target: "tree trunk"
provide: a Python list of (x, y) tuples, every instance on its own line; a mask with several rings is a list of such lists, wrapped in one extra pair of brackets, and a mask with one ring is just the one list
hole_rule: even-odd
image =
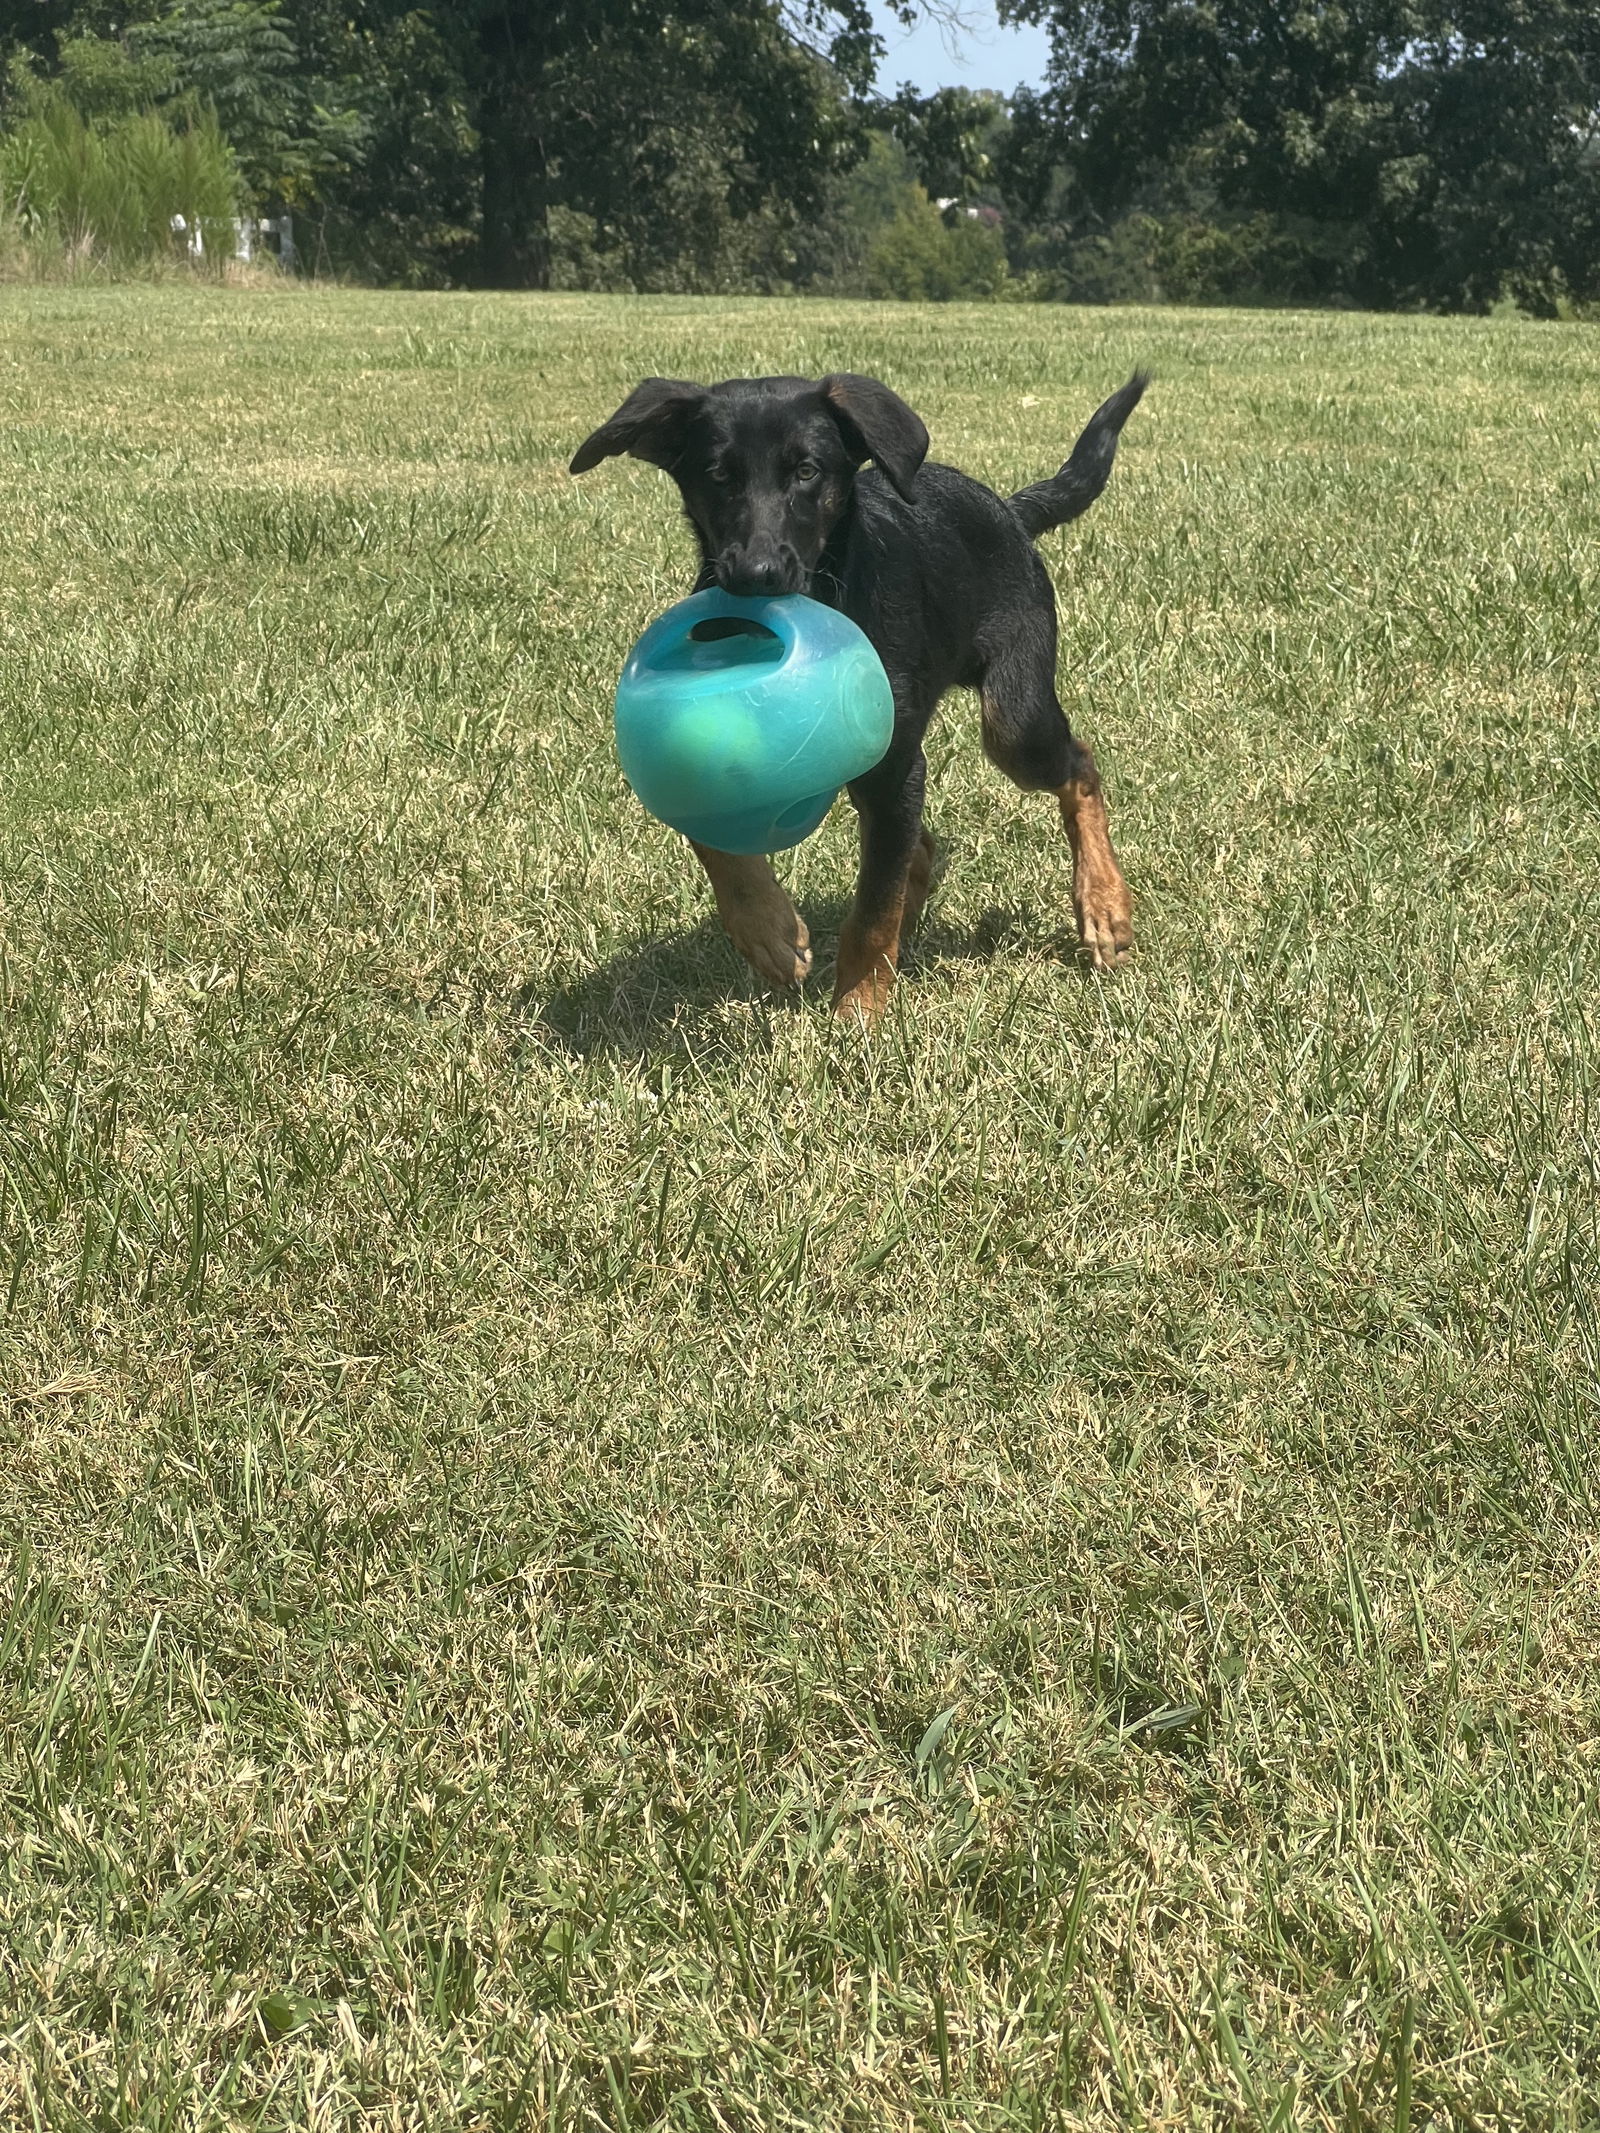
[(482, 89), (479, 116), (482, 187), (482, 221), (479, 279), (484, 286), (509, 289), (545, 289), (550, 282), (549, 177), (537, 95), (539, 59), (524, 0), (506, 0), (506, 5), (489, 9), (481, 20)]

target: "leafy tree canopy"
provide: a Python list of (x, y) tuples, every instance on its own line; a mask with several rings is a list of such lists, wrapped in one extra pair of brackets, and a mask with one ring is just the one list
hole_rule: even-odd
[(510, 0), (125, 0), (0, 0), (0, 50), (31, 52), (48, 73), (71, 73), (89, 102), (137, 92), (154, 103), (185, 95), (215, 111), (255, 200), (323, 214), (340, 244), (394, 278), (475, 279), (499, 285), (540, 286), (549, 281), (556, 239), (577, 232), (610, 274), (642, 287), (717, 282), (732, 260), (740, 273), (763, 244), (782, 273), (783, 235), (822, 210), (829, 182), (864, 151), (868, 94), (880, 49), (867, 0)]
[[(0, 58), (55, 86), (88, 126), (153, 112), (186, 138), (203, 119), (220, 130), (245, 204), (303, 215), (301, 251), (317, 262), (379, 280), (516, 287), (913, 289), (1062, 297), (1328, 301), (1481, 310), (1508, 298), (1537, 313), (1600, 299), (1600, 0), (999, 0), (1004, 16), (1048, 25), (1052, 56), (1046, 81), (1007, 100), (953, 88), (875, 98), (880, 48), (868, 0), (0, 0)], [(950, 12), (952, 0), (903, 0), (899, 14)], [(930, 201), (944, 203), (945, 237), (929, 227)]]
[(1305, 290), (1370, 303), (1482, 309), (1507, 292), (1534, 310), (1552, 311), (1561, 296), (1600, 294), (1600, 11), (1591, 0), (1359, 0), (1283, 7), (1270, 0), (1001, 0), (1008, 19), (1047, 24), (1053, 41), (1049, 78), (1041, 92), (1019, 99), (1008, 177), (1039, 208), (1057, 174), (1067, 182), (1067, 218), (1080, 233), (1107, 227), (1136, 206), (1266, 220), (1280, 248), (1298, 249)]

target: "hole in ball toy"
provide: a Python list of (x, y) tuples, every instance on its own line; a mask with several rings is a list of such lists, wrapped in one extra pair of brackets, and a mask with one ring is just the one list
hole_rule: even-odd
[(778, 832), (783, 833), (797, 829), (808, 823), (815, 812), (820, 795), (815, 795), (789, 807), (776, 817), (773, 828)]
[(707, 619), (696, 624), (689, 633), (692, 640), (698, 643), (712, 643), (735, 637), (763, 638), (778, 642), (777, 633), (752, 618), (733, 616), (721, 616)]
[(708, 617), (659, 651), (653, 663), (659, 671), (701, 674), (722, 671), (744, 671), (778, 665), (784, 658), (784, 643), (777, 633), (752, 619), (735, 616)]

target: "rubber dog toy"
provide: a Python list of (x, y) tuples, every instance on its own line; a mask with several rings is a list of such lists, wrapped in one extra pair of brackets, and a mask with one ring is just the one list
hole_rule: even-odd
[(733, 854), (776, 852), (798, 844), (819, 826), (843, 786), (873, 767), (887, 751), (893, 728), (893, 695), (882, 663), (865, 634), (849, 618), (802, 595), (746, 599), (710, 589), (673, 605), (644, 632), (628, 657), (615, 697), (616, 744), (622, 768), (635, 794), (653, 815), (697, 842)]

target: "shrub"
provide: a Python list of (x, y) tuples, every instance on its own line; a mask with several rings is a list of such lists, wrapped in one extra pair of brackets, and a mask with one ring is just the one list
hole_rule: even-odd
[(1133, 217), (1163, 299), (1181, 304), (1293, 302), (1327, 292), (1331, 270), (1340, 256), (1344, 232), (1295, 218), (1257, 213), (1223, 220), (1180, 214), (1159, 218)]
[(948, 224), (920, 190), (914, 200), (903, 207), (871, 246), (864, 269), (868, 293), (874, 297), (913, 301), (994, 301), (1004, 293), (1009, 271), (1000, 227), (976, 216), (962, 215)]
[(175, 122), (149, 111), (87, 119), (64, 93), (50, 84), (28, 84), (17, 121), (0, 137), (0, 218), (9, 219), (28, 247), (121, 268), (171, 258), (188, 237), (174, 238), (174, 219), (181, 216), (185, 232), (200, 231), (207, 262), (219, 268), (231, 255), (238, 188), (233, 155), (210, 111), (197, 111)]

